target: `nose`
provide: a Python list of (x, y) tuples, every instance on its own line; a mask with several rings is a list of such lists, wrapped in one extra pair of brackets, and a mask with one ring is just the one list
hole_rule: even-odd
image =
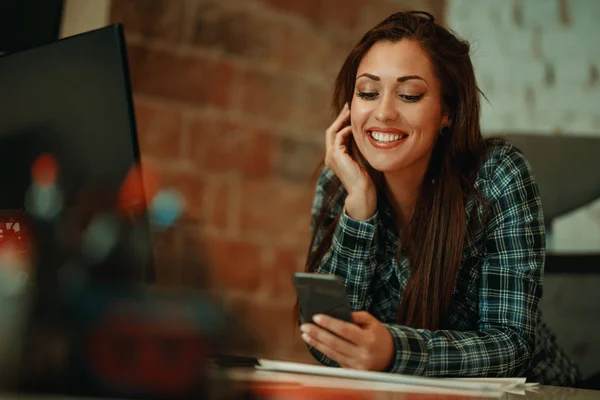
[(375, 117), (378, 121), (383, 122), (393, 121), (399, 118), (399, 112), (396, 106), (395, 97), (392, 95), (386, 95), (381, 97), (375, 113)]

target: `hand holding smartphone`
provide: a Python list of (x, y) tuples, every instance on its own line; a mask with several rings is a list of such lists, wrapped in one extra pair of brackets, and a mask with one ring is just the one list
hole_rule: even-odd
[(352, 310), (347, 299), (345, 287), (341, 279), (333, 275), (329, 275), (314, 273), (295, 273), (293, 277), (293, 284), (296, 290), (299, 301), (301, 315), (306, 322), (312, 322), (313, 316), (317, 314), (324, 314), (348, 322), (353, 322), (352, 314)]

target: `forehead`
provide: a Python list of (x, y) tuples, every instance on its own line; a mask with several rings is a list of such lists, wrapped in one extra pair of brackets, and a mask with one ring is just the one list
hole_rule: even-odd
[(428, 81), (435, 78), (433, 65), (427, 53), (417, 41), (408, 39), (404, 39), (393, 43), (388, 41), (382, 41), (375, 43), (365, 55), (358, 66), (357, 75), (364, 73), (370, 73), (379, 76), (383, 79), (387, 75), (392, 75), (395, 80), (398, 76), (413, 75), (420, 75)]

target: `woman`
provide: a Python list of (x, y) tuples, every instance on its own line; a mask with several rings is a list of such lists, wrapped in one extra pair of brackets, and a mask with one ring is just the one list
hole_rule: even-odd
[(481, 134), (479, 93), (467, 44), (436, 23), (430, 14), (419, 12), (395, 13), (367, 33), (345, 60), (335, 84), (334, 107), (338, 116), (326, 132), (326, 155), (313, 206), (313, 240), (306, 271), (338, 275), (344, 282), (353, 311), (354, 325), (322, 315), (300, 326), (303, 338), (316, 359), (327, 365), (428, 376), (526, 376), (532, 381), (554, 385), (574, 385), (579, 372), (557, 346), (553, 335), (541, 321), (539, 308), (545, 252), (544, 224), (538, 190), (527, 161), (518, 150), (499, 140), (484, 140)]

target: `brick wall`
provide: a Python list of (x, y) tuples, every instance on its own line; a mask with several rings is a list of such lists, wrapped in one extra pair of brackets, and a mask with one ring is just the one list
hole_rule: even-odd
[[(294, 299), (291, 283), (291, 273), (302, 269), (309, 238), (309, 222), (313, 185), (310, 179), (323, 155), (323, 133), (331, 121), (330, 99), (333, 80), (344, 57), (365, 30), (395, 11), (416, 8), (429, 11), (441, 19), (444, 1), (334, 0), (112, 0), (111, 21), (125, 24), (142, 157), (157, 169), (164, 184), (180, 189), (187, 202), (186, 216), (197, 219), (214, 283), (242, 313), (252, 330), (258, 346), (256, 351), (263, 356), (309, 360), (293, 325), (291, 311)], [(172, 275), (163, 271), (160, 279), (172, 281)]]

